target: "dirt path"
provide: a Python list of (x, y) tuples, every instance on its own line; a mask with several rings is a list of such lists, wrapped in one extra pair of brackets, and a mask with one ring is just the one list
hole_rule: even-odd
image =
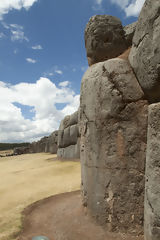
[(42, 235), (47, 236), (51, 240), (143, 240), (143, 237), (137, 237), (129, 236), (122, 234), (113, 234), (105, 232), (101, 227), (96, 225), (90, 217), (85, 213), (83, 208), (82, 208), (80, 192), (76, 190), (76, 192), (62, 194), (51, 197), (38, 202), (33, 204), (25, 209), (24, 214), (24, 227), (23, 231), (19, 237), (19, 240), (31, 240), (33, 236)]
[(14, 240), (17, 238), (11, 236), (17, 232), (21, 229), (21, 213), (24, 208), (36, 201), (56, 194), (78, 190), (80, 187), (80, 163), (72, 161), (61, 161), (55, 157), (56, 155), (44, 153), (40, 153), (36, 154), (27, 154), (16, 156), (0, 158), (0, 240)]

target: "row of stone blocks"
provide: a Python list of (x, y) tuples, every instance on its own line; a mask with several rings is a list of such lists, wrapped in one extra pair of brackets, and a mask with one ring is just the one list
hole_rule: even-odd
[(57, 153), (57, 149), (58, 135), (58, 131), (54, 131), (50, 136), (41, 138), (39, 141), (31, 143), (30, 147), (29, 148), (29, 152), (34, 153), (47, 152), (45, 153), (49, 152), (53, 154), (56, 154)]
[[(53, 132), (50, 136), (41, 138), (39, 141), (31, 143), (29, 147), (27, 149), (27, 153), (34, 153), (47, 152), (54, 154), (58, 153), (57, 154), (57, 156), (63, 158), (80, 158), (80, 139), (78, 123), (78, 111), (76, 111), (76, 112), (72, 114), (67, 116), (62, 120), (60, 125), (59, 130)], [(24, 149), (20, 148), (21, 152)], [(26, 152), (23, 151), (23, 153), (26, 153)]]

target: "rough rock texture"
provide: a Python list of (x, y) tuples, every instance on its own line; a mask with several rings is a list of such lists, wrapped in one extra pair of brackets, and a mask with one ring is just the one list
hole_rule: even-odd
[(133, 68), (139, 82), (146, 95), (147, 99), (151, 102), (155, 102), (160, 100), (160, 0), (146, 0), (143, 7), (139, 17), (136, 29), (133, 40), (133, 45), (130, 54), (129, 58), (131, 65)]
[(148, 123), (148, 127), (147, 148), (146, 169), (146, 176), (145, 197), (145, 226), (144, 230), (145, 236), (145, 240), (159, 240), (160, 238), (160, 103), (156, 103), (158, 104), (153, 104), (149, 106)]
[(119, 56), (120, 54), (124, 52), (127, 47), (125, 42), (124, 31), (121, 22), (118, 18), (112, 16), (104, 15), (98, 15), (91, 17), (87, 25), (86, 24), (85, 35), (85, 44), (89, 66), (95, 63), (104, 61), (105, 60)]
[(71, 115), (66, 116), (61, 122), (58, 133), (58, 147), (57, 156), (63, 158), (80, 158), (80, 144), (79, 137), (78, 118), (78, 111), (77, 111)]
[(147, 119), (147, 112), (148, 104), (146, 100), (143, 100), (143, 93), (127, 61), (122, 59), (116, 58), (104, 62), (98, 63), (90, 67), (82, 79), (80, 105), (80, 125), (81, 143), (80, 154), (82, 170), (82, 188), (83, 202), (92, 216), (94, 216), (99, 223), (106, 226), (110, 231), (118, 231), (134, 233), (135, 231), (142, 232), (144, 209), (144, 172), (146, 145)]
[(124, 27), (125, 37), (126, 43), (129, 48), (132, 44), (132, 41), (135, 31), (137, 23), (138, 22), (134, 22), (134, 23), (128, 25)]

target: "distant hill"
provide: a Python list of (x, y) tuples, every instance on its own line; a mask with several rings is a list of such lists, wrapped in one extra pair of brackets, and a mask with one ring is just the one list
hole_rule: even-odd
[(13, 149), (17, 147), (26, 147), (30, 145), (30, 143), (0, 143), (0, 151), (6, 150)]

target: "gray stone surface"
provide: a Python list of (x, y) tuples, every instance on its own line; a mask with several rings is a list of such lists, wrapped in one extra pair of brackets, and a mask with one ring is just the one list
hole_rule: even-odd
[(78, 111), (76, 111), (76, 112), (70, 115), (70, 117), (69, 126), (70, 126), (74, 125), (78, 123)]
[(106, 15), (97, 15), (92, 17), (91, 17), (87, 25), (86, 24), (85, 35), (85, 44), (87, 55), (89, 66), (95, 63), (104, 61), (105, 60), (116, 57), (123, 53), (126, 49), (127, 47), (125, 42), (124, 31), (121, 22), (118, 18), (112, 16)]
[(58, 135), (58, 147), (62, 148), (63, 146), (63, 140), (64, 130), (60, 130), (59, 128)]
[(145, 236), (145, 240), (159, 240), (160, 238), (160, 103), (156, 103), (158, 104), (153, 104), (149, 106), (148, 121), (148, 125), (147, 148), (146, 166), (145, 197), (145, 215), (144, 213), (145, 221), (144, 230)]
[(49, 151), (47, 151), (53, 154), (56, 154), (57, 152), (57, 147), (58, 135), (58, 131), (54, 131), (49, 137)]
[(79, 135), (78, 132), (78, 125), (76, 124), (71, 126), (70, 127), (70, 145), (73, 145), (77, 143), (78, 135)]
[(59, 130), (63, 130), (69, 126), (70, 126), (70, 115), (66, 115), (68, 116), (65, 116), (63, 120), (61, 121), (60, 125)]
[(63, 140), (63, 147), (68, 147), (70, 144), (70, 127), (68, 127), (64, 129)]
[(80, 148), (79, 137), (78, 118), (78, 111), (76, 111), (76, 112), (72, 114), (65, 117), (61, 122), (58, 133), (58, 147), (57, 156), (63, 158), (80, 158)]
[(138, 22), (134, 22), (131, 24), (127, 25), (124, 27), (125, 37), (126, 43), (128, 47), (132, 46), (132, 41), (135, 31), (137, 23)]
[(146, 95), (146, 97), (151, 103), (156, 102), (160, 100), (160, 0), (146, 0), (143, 7), (139, 17), (135, 33), (134, 35), (132, 48), (129, 57), (130, 63), (133, 68), (139, 82)]
[(80, 155), (82, 167), (82, 188), (83, 202), (92, 216), (94, 216), (99, 223), (106, 226), (109, 230), (136, 233), (142, 233), (143, 229), (144, 201), (144, 172), (146, 149), (147, 115), (148, 104), (146, 100), (143, 100), (144, 95), (127, 61), (117, 58), (93, 65), (88, 70), (85, 74), (82, 80), (81, 90), (80, 113), (80, 128), (81, 140)]
[(79, 141), (77, 141), (77, 144), (68, 146), (69, 147), (62, 148), (58, 148), (57, 155), (59, 157), (65, 159), (79, 159), (80, 157), (80, 150)]

